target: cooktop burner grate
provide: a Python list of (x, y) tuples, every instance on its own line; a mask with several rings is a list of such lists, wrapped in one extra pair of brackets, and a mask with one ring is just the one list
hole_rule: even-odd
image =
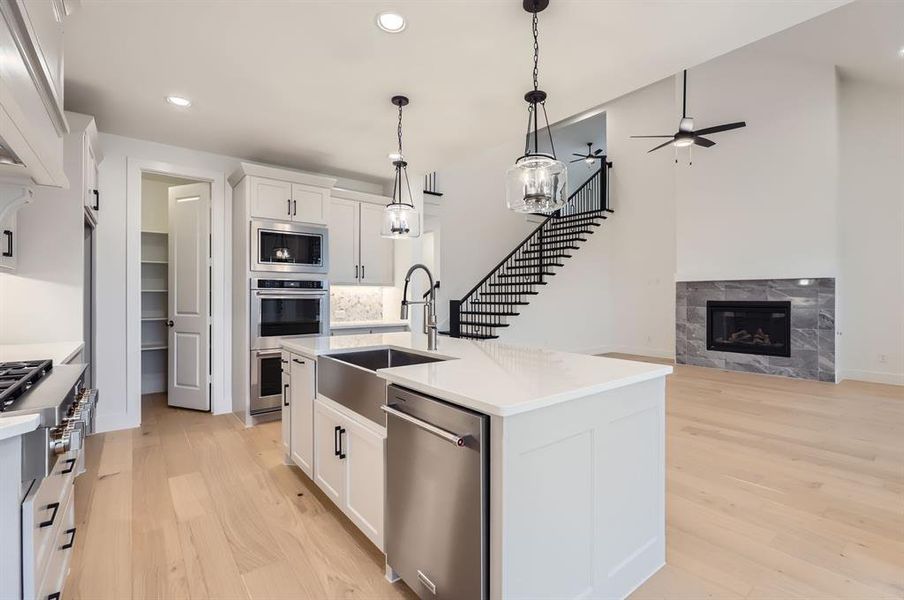
[(52, 360), (37, 360), (33, 361), (0, 362), (0, 413), (10, 408), (20, 396), (45, 375), (52, 370)]

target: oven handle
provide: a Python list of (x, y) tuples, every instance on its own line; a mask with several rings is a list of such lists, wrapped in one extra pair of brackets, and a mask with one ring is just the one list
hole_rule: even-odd
[(297, 292), (293, 293), (279, 292), (268, 292), (257, 290), (254, 294), (260, 297), (277, 298), (290, 299), (310, 297), (310, 298), (325, 297), (327, 292)]

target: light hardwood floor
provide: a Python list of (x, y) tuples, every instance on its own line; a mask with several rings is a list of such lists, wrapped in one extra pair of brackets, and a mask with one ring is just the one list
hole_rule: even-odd
[[(904, 598), (904, 388), (851, 382), (836, 385), (680, 366), (667, 385), (667, 565), (636, 592), (633, 598), (770, 598)], [(234, 418), (168, 409), (160, 396), (146, 398), (141, 429), (95, 436), (88, 441), (88, 472), (77, 481), (77, 548), (64, 597), (97, 600), (136, 598), (411, 598), (408, 588), (384, 582), (382, 556), (297, 469), (282, 465), (279, 423), (244, 430)]]

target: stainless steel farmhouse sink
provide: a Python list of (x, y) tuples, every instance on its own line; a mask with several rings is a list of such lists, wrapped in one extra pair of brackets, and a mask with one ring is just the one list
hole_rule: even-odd
[(418, 354), (390, 348), (376, 349), (323, 355), (318, 358), (317, 392), (375, 422), (385, 426), (387, 416), (379, 409), (386, 401), (386, 382), (377, 376), (375, 371), (384, 368), (439, 362), (445, 359)]

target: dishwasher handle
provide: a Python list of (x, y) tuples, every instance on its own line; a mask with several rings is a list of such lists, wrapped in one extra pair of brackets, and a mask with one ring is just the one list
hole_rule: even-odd
[(458, 447), (464, 447), (465, 443), (465, 437), (461, 436), (398, 410), (390, 405), (384, 405), (380, 407), (382, 411), (391, 416), (397, 417), (418, 427)]

